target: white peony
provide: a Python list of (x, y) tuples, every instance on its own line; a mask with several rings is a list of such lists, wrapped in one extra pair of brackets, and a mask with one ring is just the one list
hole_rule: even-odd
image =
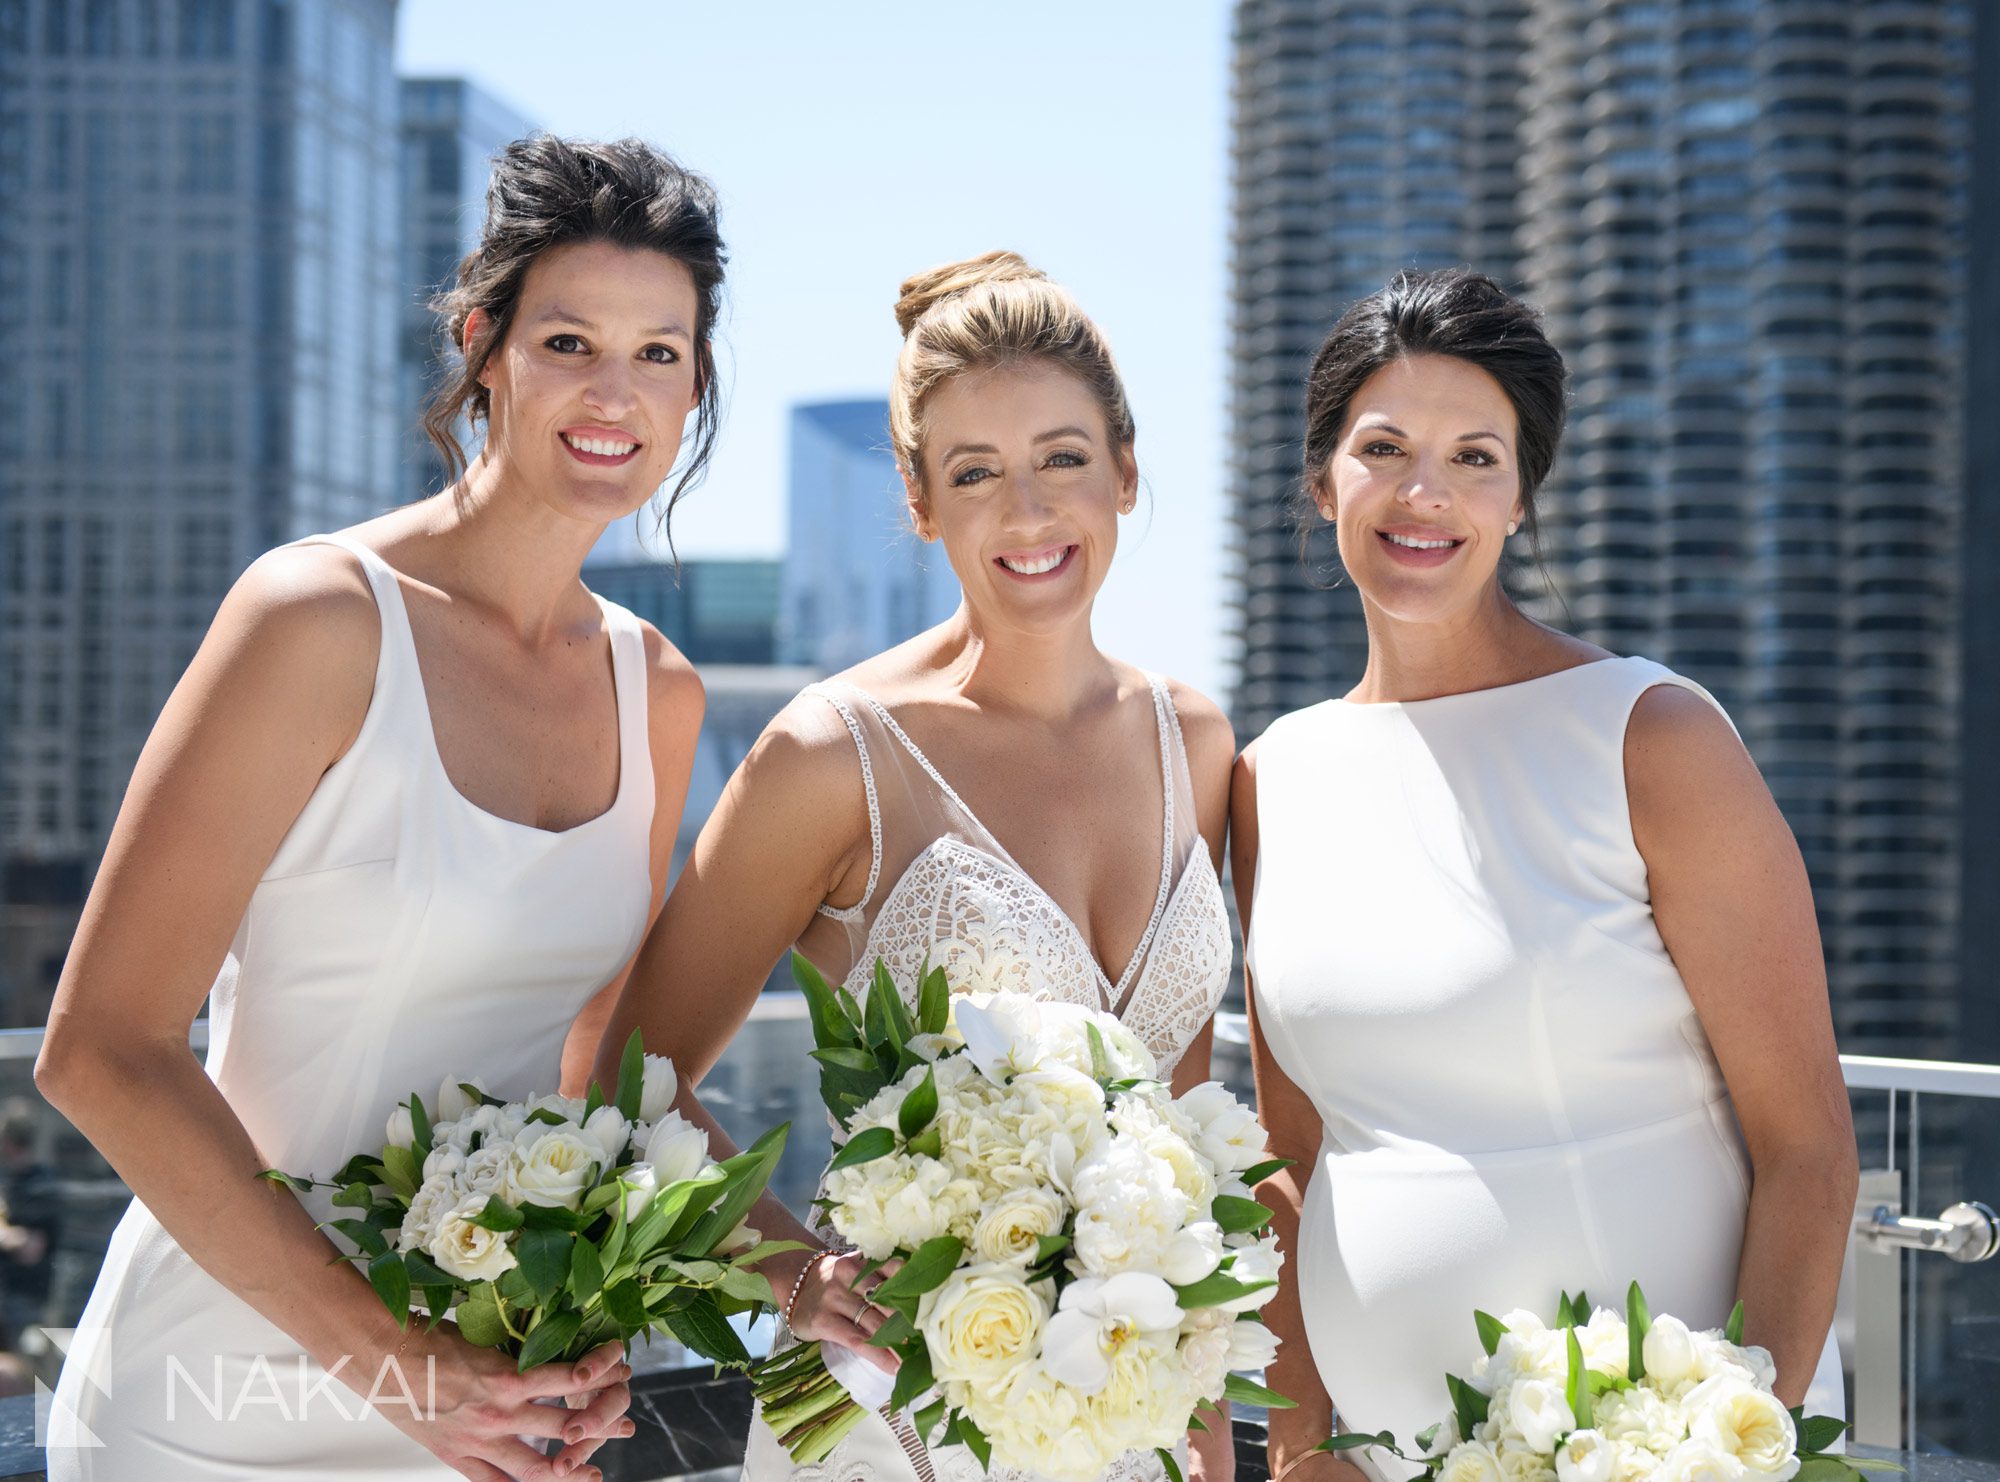
[(956, 1223), (969, 1227), (980, 1208), (978, 1187), (965, 1180), (955, 1179), (950, 1167), (938, 1161), (893, 1155), (861, 1165), (832, 1171), (826, 1177), (825, 1194), (831, 1205), (830, 1217), (838, 1232), (871, 1260), (886, 1259), (898, 1249), (913, 1249), (924, 1241), (952, 1231)]
[(1659, 1393), (1647, 1383), (1628, 1390), (1607, 1392), (1594, 1402), (1594, 1418), (1597, 1429), (1619, 1443), (1644, 1450), (1662, 1459), (1687, 1437), (1688, 1429), (1679, 1406)]
[(1730, 1373), (1705, 1381), (1687, 1396), (1684, 1407), (1690, 1418), (1691, 1440), (1706, 1444), (1740, 1464), (1751, 1476), (1771, 1482), (1788, 1482), (1799, 1470), (1796, 1429), (1792, 1416), (1775, 1397)]
[(940, 1380), (957, 1380), (984, 1386), (1000, 1381), (1010, 1370), (1032, 1359), (1049, 1320), (1048, 1301), (1042, 1290), (1025, 1283), (1022, 1270), (1012, 1263), (994, 1262), (964, 1267), (954, 1272), (939, 1288), (920, 1299), (918, 1325), (924, 1336), (935, 1374)]
[(671, 1108), (677, 1096), (678, 1084), (675, 1068), (667, 1057), (648, 1054), (643, 1057), (644, 1073), (640, 1099), (639, 1117), (648, 1122), (656, 1122)]
[(692, 1178), (706, 1166), (708, 1151), (708, 1134), (671, 1111), (656, 1121), (644, 1150), (642, 1161), (652, 1166), (661, 1184), (665, 1185)]
[(1191, 1388), (1205, 1397), (1220, 1394), (1224, 1382), (1233, 1365), (1230, 1328), (1257, 1324), (1239, 1324), (1232, 1315), (1212, 1307), (1186, 1314), (1179, 1353)]
[(428, 1245), (445, 1214), (457, 1206), (463, 1196), (449, 1172), (430, 1175), (416, 1192), (401, 1224), (396, 1247), (404, 1253)]
[(1136, 1138), (1123, 1135), (1114, 1138), (1078, 1166), (1073, 1184), (1077, 1210), (1074, 1232), (1075, 1265), (1086, 1275), (1107, 1276), (1133, 1270), (1162, 1275), (1169, 1264), (1177, 1264), (1173, 1248), (1192, 1212), (1188, 1200), (1175, 1184), (1169, 1166), (1153, 1157)]
[(526, 1134), (511, 1146), (508, 1179), (510, 1202), (576, 1210), (591, 1181), (592, 1167), (601, 1163), (600, 1147), (574, 1128), (540, 1127), (539, 1135)]
[(1618, 1445), (1596, 1429), (1578, 1429), (1571, 1432), (1556, 1449), (1555, 1468), (1559, 1482), (1612, 1482), (1616, 1469)]
[(1544, 1455), (1552, 1451), (1557, 1437), (1575, 1428), (1575, 1417), (1561, 1388), (1547, 1380), (1522, 1380), (1510, 1388), (1504, 1424), (1520, 1437), (1526, 1449)]
[(1448, 1453), (1438, 1474), (1437, 1482), (1503, 1482), (1497, 1454), (1492, 1446), (1484, 1441), (1468, 1440), (1459, 1444)]
[(426, 1249), (437, 1265), (447, 1273), (466, 1281), (487, 1281), (496, 1279), (518, 1263), (504, 1235), (470, 1223), (470, 1218), (482, 1212), (487, 1201), (483, 1196), (472, 1196), (443, 1215)]
[(1747, 1470), (1739, 1460), (1706, 1441), (1691, 1438), (1678, 1446), (1663, 1460), (1653, 1474), (1657, 1482), (1743, 1482)]
[(425, 1159), (422, 1170), (424, 1178), (428, 1179), (439, 1175), (454, 1176), (463, 1169), (467, 1161), (465, 1153), (447, 1144), (434, 1147)]
[(1007, 1192), (985, 1210), (972, 1230), (972, 1252), (981, 1260), (991, 1262), (1030, 1261), (1036, 1251), (1038, 1238), (1057, 1234), (1062, 1228), (1066, 1212), (1062, 1201), (1050, 1191), (1039, 1189), (1021, 1189)]

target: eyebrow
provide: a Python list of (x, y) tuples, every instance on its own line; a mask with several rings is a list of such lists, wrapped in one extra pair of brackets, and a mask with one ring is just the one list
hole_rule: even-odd
[[(1381, 430), (1400, 437), (1407, 437), (1411, 435), (1388, 421), (1361, 424), (1356, 430)], [(1505, 439), (1496, 433), (1487, 431), (1459, 434), (1457, 441), (1491, 440), (1505, 447)]]
[[(1091, 435), (1088, 430), (1077, 426), (1066, 426), (1038, 434), (1032, 441), (1037, 444), (1069, 438), (1085, 441), (1091, 441)], [(999, 449), (987, 444), (956, 444), (940, 455), (940, 463), (964, 454), (998, 455)]]
[[(593, 331), (598, 327), (582, 316), (560, 306), (552, 306), (537, 317), (536, 323), (545, 323), (557, 321), (572, 324), (583, 329)], [(662, 337), (675, 336), (691, 338), (686, 328), (678, 323), (671, 323), (666, 325), (647, 329), (641, 332), (648, 336)]]

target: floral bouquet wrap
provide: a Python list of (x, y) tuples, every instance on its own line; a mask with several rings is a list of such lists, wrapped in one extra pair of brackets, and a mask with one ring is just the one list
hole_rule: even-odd
[[(1228, 1396), (1267, 1405), (1289, 1402), (1230, 1371), (1265, 1366), (1277, 1342), (1255, 1313), (1276, 1291), (1281, 1259), (1250, 1185), (1276, 1169), (1254, 1115), (1216, 1082), (1173, 1097), (1146, 1048), (1114, 1015), (1010, 993), (951, 994), (942, 969), (921, 974), (915, 1014), (879, 964), (864, 1005), (795, 958), (814, 1025), (823, 1099), (847, 1137), (830, 1164), (821, 1204), (833, 1228), (877, 1269), (897, 1263), (870, 1299), (893, 1314), (872, 1339), (900, 1361), (888, 1407), (917, 1406), (914, 1428), (930, 1445), (966, 1445), (986, 1467), (1001, 1463), (1062, 1482), (1094, 1482), (1119, 1455), (1155, 1448), (1178, 1479), (1173, 1449), (1203, 1408)], [(752, 1373), (765, 1418), (797, 1461), (822, 1459), (865, 1413), (811, 1343), (778, 1354)]]
[(773, 1305), (769, 1282), (751, 1269), (753, 1263), (796, 1244), (764, 1243), (743, 1222), (777, 1164), (789, 1125), (777, 1127), (739, 1156), (718, 1164), (707, 1157), (707, 1136), (672, 1110), (677, 1078), (668, 1059), (643, 1054), (636, 1032), (625, 1048), (616, 1094), (607, 1101), (596, 1084), (582, 1100), (549, 1094), (524, 1102), (500, 1102), (475, 1081), (446, 1080), (429, 1106), (416, 1094), (391, 1114), (383, 1147), (354, 1155), (327, 1184), (270, 1169), (264, 1176), (297, 1189), (334, 1188), (333, 1205), (352, 1212), (324, 1223), (352, 1248), (339, 1257), (359, 1265), (400, 1326), (424, 1312), (433, 1326), (449, 1315), (467, 1341), (515, 1355), (520, 1368), (577, 1358), (605, 1342), (666, 1330), (691, 1350), (723, 1366), (744, 1368), (752, 1361), (728, 1316)]
[(1848, 1428), (1844, 1422), (1788, 1409), (1771, 1393), (1776, 1371), (1767, 1350), (1742, 1345), (1743, 1310), (1740, 1302), (1722, 1331), (1692, 1331), (1674, 1316), (1651, 1316), (1639, 1284), (1632, 1284), (1623, 1314), (1564, 1295), (1553, 1327), (1527, 1311), (1473, 1315), (1484, 1353), (1465, 1378), (1446, 1376), (1452, 1409), (1438, 1424), (1415, 1437), (1423, 1457), (1407, 1457), (1388, 1432), (1342, 1434), (1315, 1448), (1326, 1452), (1378, 1446), (1421, 1468), (1426, 1482), (1833, 1482), (1852, 1482), (1862, 1468), (1900, 1471), (1891, 1464), (1827, 1453)]

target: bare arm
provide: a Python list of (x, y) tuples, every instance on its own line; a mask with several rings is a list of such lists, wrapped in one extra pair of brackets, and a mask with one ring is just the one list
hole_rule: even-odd
[(1655, 918), (1719, 1061), (1750, 1151), (1753, 1183), (1738, 1278), (1748, 1341), (1770, 1348), (1778, 1368), (1777, 1393), (1789, 1405), (1802, 1401), (1830, 1326), (1857, 1183), (1857, 1158), (1850, 1112), (1838, 1064), (1821, 948), (1809, 883), (1795, 841), (1754, 764), (1724, 719), (1701, 696), (1665, 685), (1640, 697), (1627, 731), (1625, 761), (1634, 837), (1647, 866)]
[[(1269, 1455), (1271, 1475), (1277, 1479), (1289, 1471), (1325, 1482), (1365, 1482), (1354, 1463), (1325, 1453), (1313, 1458), (1311, 1449), (1334, 1433), (1333, 1409), (1308, 1346), (1298, 1294), (1298, 1233), (1304, 1193), (1318, 1159), (1324, 1126), (1312, 1102), (1275, 1062), (1260, 1025), (1256, 992), (1246, 964), (1245, 980), (1259, 1118), (1267, 1133), (1270, 1155), (1293, 1163), (1259, 1184), (1258, 1199), (1273, 1211), (1272, 1223), (1288, 1265), (1277, 1294), (1261, 1314), (1280, 1341), (1280, 1349), (1268, 1372), (1269, 1386), (1297, 1402), (1294, 1409), (1269, 1412)], [(1258, 856), (1255, 742), (1236, 763), (1231, 800), (1231, 860), (1240, 921), (1248, 941)]]
[[(350, 558), (311, 548), (275, 551), (254, 565), (227, 597), (203, 645), (171, 697), (140, 758), (59, 984), (35, 1078), (44, 1096), (99, 1148), (140, 1200), (202, 1269), (298, 1341), (314, 1359), (360, 1391), (389, 1357), (438, 1355), (440, 1418), (423, 1423), (394, 1406), (381, 1412), (470, 1478), (556, 1475), (512, 1438), (515, 1433), (559, 1434), (558, 1410), (533, 1416), (530, 1394), (582, 1393), (584, 1384), (552, 1385), (548, 1367), (516, 1380), (507, 1361), (459, 1341), (451, 1330), (401, 1332), (356, 1269), (327, 1263), (335, 1251), (291, 1191), (256, 1176), (267, 1164), (189, 1048), (189, 1032), (259, 879), (322, 775), (351, 745), (369, 705), (380, 632), (373, 599)], [(589, 1374), (616, 1372), (617, 1358), (599, 1352)]]

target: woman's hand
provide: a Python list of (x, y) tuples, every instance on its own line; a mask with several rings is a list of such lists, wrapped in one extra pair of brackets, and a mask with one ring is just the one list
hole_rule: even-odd
[[(496, 1350), (473, 1346), (446, 1326), (409, 1344), (411, 1351), (392, 1361), (401, 1365), (404, 1391), (426, 1397), (422, 1410), (386, 1403), (378, 1411), (461, 1475), (477, 1482), (551, 1482), (564, 1478), (601, 1482), (602, 1473), (587, 1460), (605, 1440), (632, 1435), (633, 1423), (624, 1416), (630, 1402), (629, 1369), (619, 1342), (607, 1343), (575, 1362), (549, 1363), (519, 1374), (513, 1361)], [(523, 1435), (567, 1442), (560, 1454), (543, 1457), (520, 1439)], [(543, 1399), (564, 1401), (564, 1408), (538, 1403)]]
[(863, 1276), (867, 1263), (859, 1253), (825, 1253), (812, 1257), (789, 1308), (786, 1324), (799, 1339), (833, 1343), (851, 1350), (888, 1373), (895, 1374), (900, 1362), (891, 1351), (868, 1342), (892, 1314), (869, 1301), (868, 1294), (894, 1271), (896, 1262)]

